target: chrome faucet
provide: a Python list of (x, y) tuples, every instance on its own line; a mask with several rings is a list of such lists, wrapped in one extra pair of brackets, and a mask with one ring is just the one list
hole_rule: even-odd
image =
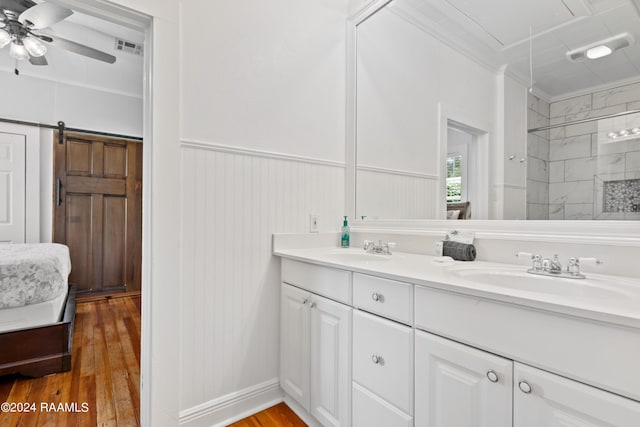
[(587, 278), (585, 275), (580, 273), (580, 263), (583, 259), (586, 263), (592, 262), (596, 265), (603, 264), (600, 260), (593, 258), (581, 258), (571, 257), (565, 269), (560, 262), (557, 254), (554, 255), (553, 259), (548, 258), (544, 258), (540, 255), (523, 252), (520, 252), (515, 255), (519, 258), (532, 258), (532, 266), (526, 271), (531, 274), (568, 278), (581, 279)]
[(363, 248), (367, 253), (382, 254), (386, 254), (390, 255), (392, 254), (391, 250), (395, 248), (395, 243), (391, 242), (383, 242), (379, 239), (377, 245), (374, 241), (366, 240), (364, 242)]
[(561, 274), (563, 270), (562, 269), (562, 265), (560, 262), (557, 254), (555, 254), (553, 259), (546, 258), (542, 259), (542, 267), (543, 271), (553, 274)]

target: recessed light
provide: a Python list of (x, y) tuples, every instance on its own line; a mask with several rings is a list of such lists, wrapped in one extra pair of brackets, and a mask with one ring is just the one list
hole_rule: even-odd
[(609, 55), (613, 52), (612, 49), (605, 45), (601, 45), (590, 48), (586, 52), (586, 57), (590, 59), (596, 59), (604, 57)]

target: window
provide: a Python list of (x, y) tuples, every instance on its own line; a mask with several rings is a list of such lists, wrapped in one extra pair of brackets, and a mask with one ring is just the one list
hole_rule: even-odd
[(447, 203), (456, 203), (462, 201), (462, 154), (449, 154), (447, 157), (447, 176), (446, 180), (447, 190)]

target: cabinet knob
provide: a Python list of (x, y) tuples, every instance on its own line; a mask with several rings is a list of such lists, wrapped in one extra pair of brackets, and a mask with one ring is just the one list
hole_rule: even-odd
[(384, 301), (384, 297), (382, 294), (375, 292), (371, 296), (373, 300), (377, 302), (382, 302)]
[(494, 371), (493, 370), (489, 370), (486, 375), (490, 382), (497, 383), (498, 381), (498, 374)]
[(526, 394), (530, 394), (532, 390), (532, 388), (530, 384), (525, 381), (520, 381), (519, 383), (519, 387), (522, 392)]
[(384, 361), (382, 357), (383, 356), (376, 355), (372, 355), (371, 359), (374, 364), (383, 365)]
[(302, 304), (305, 305), (308, 303), (308, 299), (304, 298), (306, 299), (303, 299)]
[(314, 308), (316, 307), (316, 303), (315, 302), (311, 302), (310, 304), (310, 308)]

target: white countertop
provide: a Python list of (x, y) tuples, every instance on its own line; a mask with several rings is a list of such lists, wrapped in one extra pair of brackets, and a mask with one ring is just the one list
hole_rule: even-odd
[[(471, 262), (437, 262), (438, 257), (399, 252), (395, 252), (386, 259), (379, 261), (365, 261), (356, 256), (351, 259), (340, 259), (341, 250), (346, 254), (364, 254), (364, 250), (354, 248), (344, 249), (333, 246), (310, 248), (289, 248), (274, 245), (274, 255), (294, 260), (397, 280), (415, 284), (519, 305), (564, 314), (636, 328), (640, 328), (640, 280), (627, 277), (603, 275), (588, 273), (586, 279), (573, 279), (547, 278), (546, 288), (531, 290), (531, 286), (526, 289), (510, 286), (503, 279), (502, 284), (495, 284), (484, 281), (471, 280), (460, 273), (464, 270), (475, 270), (508, 275), (525, 273), (528, 266), (477, 261)], [(532, 280), (529, 276), (538, 277), (542, 276), (525, 275), (523, 280)], [(564, 295), (563, 286), (572, 291)], [(558, 291), (553, 287), (557, 281)]]

